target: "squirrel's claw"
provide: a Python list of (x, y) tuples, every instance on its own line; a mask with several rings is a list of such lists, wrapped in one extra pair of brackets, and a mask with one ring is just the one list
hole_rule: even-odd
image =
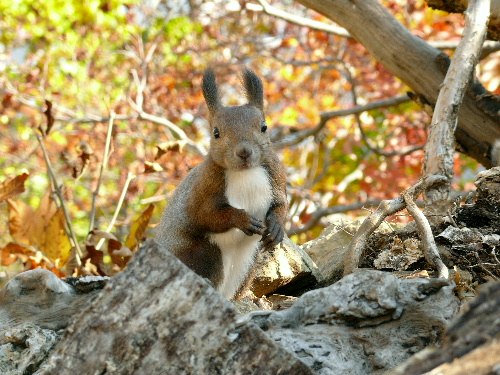
[(264, 223), (260, 220), (254, 217), (250, 216), (250, 219), (248, 225), (241, 229), (246, 235), (250, 236), (254, 234), (263, 234), (265, 229)]
[(266, 229), (261, 240), (265, 248), (266, 247), (273, 247), (283, 241), (284, 235), (284, 230), (280, 222), (273, 216), (269, 215), (267, 220), (268, 224)]

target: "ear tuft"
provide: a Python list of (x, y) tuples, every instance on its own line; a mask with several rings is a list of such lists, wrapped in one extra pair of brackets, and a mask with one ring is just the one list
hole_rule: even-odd
[(243, 83), (246, 91), (246, 95), (249, 103), (250, 104), (262, 110), (263, 110), (263, 86), (262, 82), (258, 76), (252, 71), (248, 69), (244, 69), (243, 74)]
[(214, 71), (210, 68), (205, 71), (203, 77), (202, 85), (202, 89), (205, 100), (210, 113), (216, 112), (220, 105), (218, 91)]

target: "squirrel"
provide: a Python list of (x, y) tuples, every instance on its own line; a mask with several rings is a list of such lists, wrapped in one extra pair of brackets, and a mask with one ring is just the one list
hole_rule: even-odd
[(233, 298), (247, 277), (258, 249), (262, 247), (271, 248), (280, 243), (284, 236), (284, 224), (288, 206), (286, 196), (286, 177), (284, 168), (272, 147), (263, 110), (263, 86), (260, 79), (252, 70), (244, 69), (242, 77), (248, 103), (240, 106), (225, 106), (221, 104), (214, 71), (208, 68), (203, 74), (202, 91), (208, 109), (211, 135), (209, 152), (204, 161), (190, 171), (176, 189), (162, 216), (156, 231), (156, 241), (163, 245), (200, 276), (208, 279), (219, 292), (229, 299)]

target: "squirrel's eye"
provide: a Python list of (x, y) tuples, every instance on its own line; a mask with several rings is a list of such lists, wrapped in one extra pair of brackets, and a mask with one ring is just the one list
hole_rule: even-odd
[(218, 128), (215, 127), (213, 130), (213, 134), (216, 139), (220, 137), (220, 133)]
[(265, 133), (267, 129), (267, 125), (265, 121), (262, 121), (261, 126), (261, 132), (264, 133)]

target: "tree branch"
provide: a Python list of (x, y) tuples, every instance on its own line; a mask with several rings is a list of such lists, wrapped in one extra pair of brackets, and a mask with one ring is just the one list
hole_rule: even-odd
[(314, 30), (323, 31), (335, 35), (347, 38), (352, 38), (348, 31), (341, 27), (314, 20), (304, 17), (298, 16), (282, 10), (273, 6), (264, 0), (257, 0), (260, 6), (251, 3), (247, 4), (247, 9), (257, 12), (263, 12), (267, 14), (300, 26), (304, 26)]
[(426, 192), (426, 196), (432, 202), (449, 199), (451, 187), (451, 180), (453, 176), (455, 133), (458, 120), (458, 112), (468, 86), (471, 80), (473, 72), (479, 56), (482, 44), (486, 35), (486, 30), (489, 14), (489, 1), (471, 0), (466, 15), (466, 23), (462, 39), (451, 62), (437, 100), (429, 132), (429, 136), (425, 148), (424, 175), (442, 175), (448, 180), (441, 186), (436, 186)]
[(102, 178), (103, 173), (107, 166), (109, 159), (109, 153), (111, 142), (111, 138), (113, 126), (114, 124), (115, 114), (116, 113), (112, 112), (108, 124), (108, 128), (107, 132), (103, 157), (100, 167), (99, 174), (95, 190), (92, 192), (92, 196), (91, 209), (89, 223), (89, 232), (94, 229), (95, 216), (96, 210), (96, 201), (99, 194)]
[(405, 202), (407, 211), (411, 214), (415, 221), (420, 238), (422, 242), (423, 252), (425, 257), (428, 262), (437, 268), (439, 277), (442, 278), (448, 279), (449, 273), (447, 268), (442, 261), (436, 246), (430, 225), (425, 216), (416, 205), (411, 195), (407, 191), (402, 193), (402, 196)]
[(356, 106), (352, 108), (323, 112), (320, 115), (320, 120), (315, 127), (297, 132), (289, 135), (278, 140), (273, 141), (273, 145), (277, 148), (282, 148), (292, 146), (297, 144), (309, 137), (318, 134), (326, 125), (328, 121), (334, 118), (357, 114), (376, 109), (385, 108), (398, 105), (410, 101), (410, 98), (406, 95), (402, 95), (386, 99), (384, 99), (363, 105)]
[[(439, 50), (434, 48), (421, 39), (413, 35), (402, 25), (376, 0), (355, 1), (351, 0), (297, 0), (302, 4), (319, 12), (338, 24), (345, 27), (354, 38), (366, 47), (369, 52), (392, 73), (411, 87), (412, 91), (425, 98), (426, 102), (435, 105), (444, 75), (436, 62), (441, 54)], [(488, 112), (481, 108), (482, 99), (468, 92), (460, 108), (456, 136), (463, 152), (473, 157), (487, 167), (492, 166), (492, 159), (490, 154), (494, 141), (500, 138), (500, 116), (497, 111)]]
[(52, 167), (48, 153), (45, 147), (44, 141), (42, 135), (36, 134), (37, 140), (41, 148), (47, 168), (49, 177), (51, 184), (53, 192), (58, 199), (59, 205), (62, 209), (65, 220), (66, 225), (64, 227), (66, 233), (71, 240), (73, 247), (75, 250), (75, 260), (78, 266), (81, 266), (81, 259), (83, 255), (77, 238), (75, 232), (73, 228), (71, 219), (66, 205), (64, 199), (63, 194)]
[[(434, 0), (426, 0), (427, 4), (431, 7), (435, 9), (443, 10), (450, 13), (463, 13), (467, 8), (471, 4), (469, 0), (452, 1)], [(491, 9), (491, 14), (490, 21), (488, 25), (488, 37), (495, 40), (500, 40), (500, 0), (488, 0), (489, 5)]]

